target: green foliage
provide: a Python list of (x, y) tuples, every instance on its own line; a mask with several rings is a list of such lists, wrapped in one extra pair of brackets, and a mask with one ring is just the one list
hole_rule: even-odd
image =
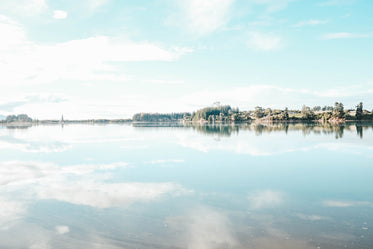
[(210, 120), (225, 121), (227, 120), (229, 114), (231, 114), (233, 112), (231, 107), (228, 105), (224, 105), (226, 106), (207, 107), (199, 110), (193, 115), (192, 116), (192, 120), (194, 121), (205, 120), (209, 120), (210, 115), (211, 116)]
[(286, 107), (282, 113), (281, 112), (280, 119), (283, 120), (289, 120), (288, 108)]
[(325, 112), (320, 115), (322, 116), (318, 118), (321, 119), (323, 123), (327, 122), (332, 116), (332, 113), (330, 112)]
[(333, 117), (338, 118), (344, 118), (345, 116), (344, 109), (344, 105), (342, 103), (336, 102), (335, 103), (333, 111)]
[[(341, 119), (353, 120), (355, 117), (350, 114), (355, 109), (344, 110), (344, 104), (337, 102), (333, 106), (316, 106), (312, 108), (304, 105), (301, 110), (289, 110), (286, 107), (284, 110), (267, 108), (263, 108), (259, 106), (255, 106), (255, 110), (249, 111), (242, 111), (240, 112), (238, 108), (233, 108), (228, 105), (221, 106), (218, 102), (212, 107), (203, 108), (195, 112), (191, 113), (153, 114), (146, 113), (134, 114), (133, 121), (159, 122), (179, 120), (190, 121), (206, 121), (210, 123), (227, 122), (249, 122), (254, 117), (263, 121), (287, 121), (291, 120), (294, 121), (299, 120), (310, 121), (319, 120), (325, 122), (330, 121), (335, 118), (339, 120), (332, 120), (334, 122), (343, 121)], [(373, 119), (373, 114), (363, 109), (362, 102), (356, 108), (356, 118), (358, 120), (363, 119)]]
[(360, 120), (363, 119), (363, 104), (361, 101), (356, 107), (356, 115), (355, 113), (356, 120)]
[(310, 107), (304, 105), (302, 108), (301, 112), (301, 116), (303, 120), (313, 120), (315, 117), (314, 113), (311, 109)]
[(321, 111), (321, 107), (320, 106), (316, 106), (311, 109), (315, 112)]
[(325, 106), (320, 109), (323, 111), (332, 111), (333, 109), (333, 107), (331, 106)]
[(5, 121), (8, 123), (17, 122), (32, 122), (32, 119), (25, 114), (20, 114), (18, 115), (9, 115), (7, 116)]
[(149, 113), (136, 113), (138, 114), (134, 114), (132, 120), (138, 122), (167, 122), (181, 120), (185, 117), (189, 117), (192, 115), (189, 113), (173, 113), (169, 114)]
[(255, 119), (256, 118), (258, 119), (263, 117), (264, 115), (264, 109), (262, 107), (258, 106), (256, 106), (254, 112)]

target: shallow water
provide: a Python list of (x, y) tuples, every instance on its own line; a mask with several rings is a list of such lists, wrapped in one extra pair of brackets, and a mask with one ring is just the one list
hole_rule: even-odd
[(197, 126), (136, 124), (138, 125), (81, 125), (14, 127), (0, 126), (0, 248), (191, 248), (195, 249), (214, 248), (292, 248), (297, 249), (320, 248), (373, 248), (373, 162), (373, 125), (324, 126), (304, 124), (284, 125)]

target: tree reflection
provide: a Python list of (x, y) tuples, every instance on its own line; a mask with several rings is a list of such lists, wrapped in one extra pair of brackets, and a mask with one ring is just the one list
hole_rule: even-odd
[(356, 128), (357, 134), (360, 138), (363, 138), (363, 128), (360, 124), (356, 124)]
[(233, 134), (237, 133), (241, 130), (245, 130), (254, 132), (256, 136), (260, 136), (267, 133), (271, 133), (284, 132), (286, 135), (290, 132), (300, 132), (304, 136), (308, 136), (314, 134), (334, 135), (335, 139), (339, 139), (343, 138), (344, 132), (346, 130), (352, 131), (356, 129), (358, 137), (363, 137), (363, 126), (354, 123), (348, 124), (335, 125), (327, 123), (261, 123), (259, 124), (255, 123), (250, 124), (240, 124), (236, 125), (218, 124), (213, 124), (195, 125), (191, 124), (185, 125), (201, 133), (209, 135), (230, 136)]

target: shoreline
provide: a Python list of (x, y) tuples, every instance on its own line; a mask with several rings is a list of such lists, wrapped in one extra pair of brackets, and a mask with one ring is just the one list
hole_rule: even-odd
[(82, 124), (124, 124), (143, 125), (150, 124), (154, 125), (159, 124), (180, 124), (189, 125), (187, 124), (196, 125), (228, 125), (251, 124), (265, 125), (272, 124), (320, 124), (339, 125), (355, 123), (368, 124), (372, 124), (373, 120), (369, 119), (365, 120), (338, 120), (338, 122), (332, 121), (333, 122), (328, 121), (324, 122), (321, 120), (261, 120), (239, 121), (217, 121), (213, 122), (203, 121), (176, 120), (170, 121), (135, 121), (127, 119), (112, 119), (114, 120), (106, 119), (98, 120), (66, 120), (62, 122), (58, 120), (46, 120), (27, 122), (12, 122), (0, 121), (0, 126), (15, 127), (28, 127), (36, 125), (59, 125)]

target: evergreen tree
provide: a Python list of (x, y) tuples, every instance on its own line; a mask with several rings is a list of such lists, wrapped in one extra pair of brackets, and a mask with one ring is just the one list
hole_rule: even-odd
[(361, 101), (356, 107), (356, 115), (355, 113), (356, 120), (361, 120), (363, 117), (363, 104)]
[(336, 102), (335, 103), (335, 104), (333, 112), (333, 116), (337, 118), (344, 118), (345, 114), (344, 111), (344, 107), (342, 103)]
[(281, 119), (284, 120), (288, 120), (289, 119), (288, 108), (286, 107), (283, 112), (281, 116)]

